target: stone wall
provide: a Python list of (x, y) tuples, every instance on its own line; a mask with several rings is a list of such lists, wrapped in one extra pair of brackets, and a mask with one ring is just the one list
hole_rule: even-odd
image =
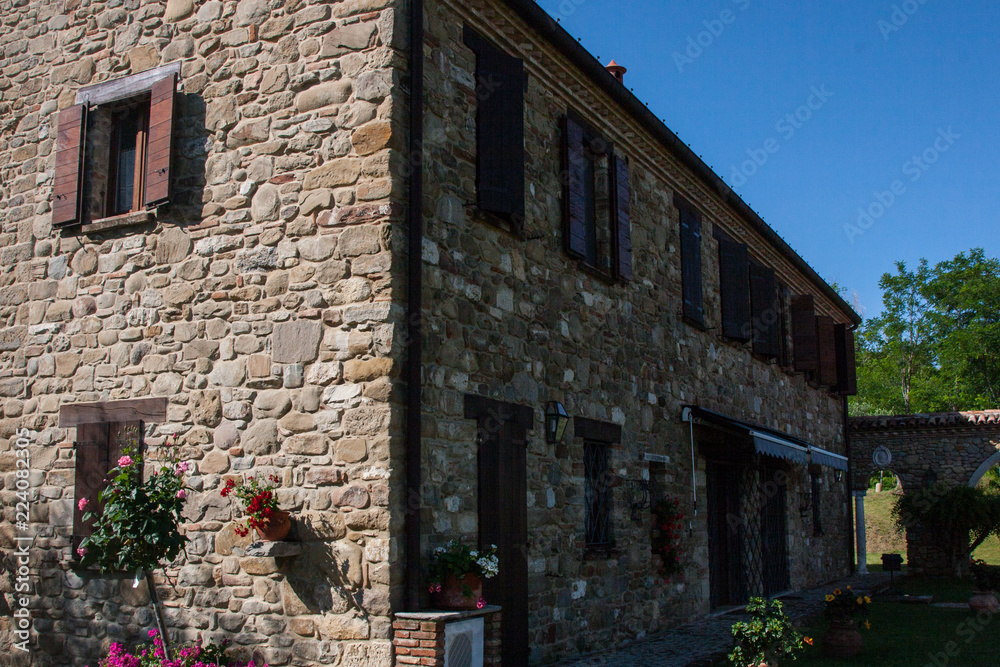
[[(989, 468), (1000, 463), (1000, 411), (979, 411), (897, 416), (875, 416), (857, 417), (850, 420), (855, 491), (866, 491), (870, 477), (882, 469), (889, 470), (899, 477), (904, 492), (937, 482), (950, 486), (976, 485)], [(925, 527), (916, 525), (907, 527), (907, 563), (910, 572), (950, 577), (954, 572), (952, 559), (942, 543), (941, 535)], [(891, 463), (881, 469), (875, 462), (874, 455), (879, 447), (885, 447), (891, 455)], [(957, 553), (961, 553), (961, 547), (956, 545)]]
[[(844, 452), (841, 400), (782, 367), (755, 359), (746, 348), (719, 337), (718, 250), (710, 230), (713, 222), (750, 247), (752, 255), (771, 266), (795, 292), (816, 294), (819, 311), (847, 320), (822, 293), (635, 122), (500, 2), (433, 0), (427, 8), (427, 147), (425, 271), (425, 415), (423, 515), (425, 551), (456, 536), (474, 544), (478, 533), (476, 423), (463, 418), (463, 394), (470, 393), (533, 407), (537, 421), (528, 443), (529, 604), (533, 663), (602, 648), (650, 633), (709, 610), (705, 502), (683, 544), (687, 556), (683, 574), (667, 582), (657, 575), (650, 553), (649, 512), (633, 522), (626, 490), (615, 489), (614, 529), (619, 549), (608, 558), (584, 550), (583, 441), (569, 432), (565, 445), (546, 445), (540, 416), (547, 400), (560, 400), (572, 415), (622, 425), (622, 441), (612, 454), (612, 467), (624, 477), (638, 479), (647, 474), (646, 452), (670, 457), (662, 481), (666, 492), (681, 498), (688, 516), (692, 515), (689, 426), (679, 421), (683, 404), (695, 404), (799, 436), (834, 452)], [(613, 286), (584, 272), (562, 250), (559, 119), (571, 108), (606, 135), (631, 159), (634, 281)], [(464, 21), (526, 64), (527, 217), (523, 239), (489, 223), (475, 214), (475, 56), (461, 41)], [(824, 536), (812, 537), (812, 518), (799, 515), (799, 496), (808, 489), (808, 475), (803, 470), (792, 474), (788, 496), (790, 569), (794, 588), (811, 585), (848, 573), (846, 484), (825, 473)], [(702, 238), (708, 332), (697, 329), (681, 320), (679, 217), (673, 202), (680, 193), (705, 214)], [(705, 461), (698, 456), (695, 473), (698, 495), (704, 499)]]
[[(396, 535), (402, 523), (393, 448), (400, 418), (392, 383), (403, 358), (397, 332), (402, 269), (398, 225), (405, 182), (392, 176), (403, 120), (397, 70), (405, 27), (390, 0), (62, 0), (0, 1), (0, 375), (0, 463), (3, 473), (1, 544), (8, 555), (15, 535), (13, 433), (25, 427), (31, 436), (32, 612), (37, 637), (31, 665), (93, 665), (110, 641), (142, 638), (153, 622), (141, 587), (69, 567), (74, 500), (74, 430), (58, 426), (60, 405), (151, 396), (169, 397), (167, 422), (148, 426), (145, 440), (157, 457), (168, 436), (176, 436), (180, 456), (195, 463), (184, 528), (191, 540), (184, 556), (156, 577), (171, 631), (179, 640), (232, 636), (245, 654), (257, 648), (269, 664), (390, 665), (391, 610), (401, 581)], [(143, 226), (92, 234), (52, 229), (51, 208), (57, 111), (72, 104), (80, 87), (179, 61), (181, 65), (173, 200)], [(294, 538), (305, 543), (302, 555), (284, 559), (240, 557), (232, 504), (217, 493), (225, 478), (251, 473), (280, 475), (279, 501), (294, 514)], [(12, 658), (9, 620), (5, 613), (2, 649)]]

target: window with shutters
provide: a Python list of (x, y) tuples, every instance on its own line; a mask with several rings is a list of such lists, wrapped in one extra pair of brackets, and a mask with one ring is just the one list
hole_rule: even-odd
[(675, 202), (680, 214), (680, 229), (682, 276), (683, 316), (698, 325), (704, 325), (702, 260), (701, 251), (701, 214), (689, 203), (678, 196)]
[(845, 324), (836, 324), (835, 329), (835, 334), (837, 369), (837, 392), (844, 395), (857, 395), (855, 334), (850, 326)]
[(498, 49), (466, 25), (464, 33), (464, 43), (476, 54), (476, 63), (477, 207), (480, 212), (494, 216), (510, 224), (511, 230), (520, 233), (523, 229), (525, 206), (524, 101), (526, 77), (522, 60), (511, 56)]
[(56, 170), (53, 192), (53, 224), (58, 227), (91, 224), (122, 216), (127, 217), (154, 209), (169, 201), (174, 110), (179, 64), (172, 64), (125, 78), (112, 80), (81, 89), (77, 95), (76, 104), (61, 111), (58, 118)]
[(791, 336), (790, 316), (789, 314), (791, 295), (789, 288), (779, 283), (778, 294), (779, 322), (779, 336), (780, 350), (779, 363), (784, 367), (790, 367), (793, 362)]
[(749, 262), (747, 246), (731, 239), (720, 230), (716, 230), (715, 235), (719, 248), (720, 292), (722, 327), (722, 336), (742, 342), (748, 342), (752, 336), (751, 305), (751, 296), (749, 274)]
[(838, 383), (835, 332), (835, 322), (830, 316), (816, 316), (816, 323), (817, 339), (819, 358), (819, 373), (817, 379), (819, 383), (831, 389), (835, 389)]
[(753, 328), (752, 333), (754, 353), (769, 359), (777, 359), (780, 354), (780, 320), (781, 314), (778, 302), (777, 282), (774, 270), (756, 262), (751, 262), (749, 268), (751, 297), (753, 317)]
[(791, 314), (794, 361), (794, 367), (797, 372), (809, 373), (814, 375), (819, 373), (819, 354), (814, 299), (812, 295), (797, 295), (792, 298)]
[(584, 266), (609, 279), (631, 280), (632, 276), (631, 222), (629, 172), (628, 162), (616, 152), (613, 146), (571, 112), (564, 121), (564, 209), (566, 250), (572, 256), (579, 258)]

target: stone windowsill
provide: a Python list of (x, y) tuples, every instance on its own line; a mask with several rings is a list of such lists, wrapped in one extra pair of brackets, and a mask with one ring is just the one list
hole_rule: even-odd
[(450, 623), (468, 619), (481, 617), (500, 612), (502, 607), (495, 605), (486, 605), (483, 609), (450, 611), (438, 610), (428, 610), (417, 612), (398, 612), (394, 614), (394, 618), (401, 620), (407, 620)]
[(81, 225), (80, 232), (84, 234), (102, 232), (110, 230), (131, 227), (149, 223), (155, 221), (155, 211), (136, 211), (128, 213), (97, 220)]
[(242, 549), (237, 547), (233, 549), (234, 554), (249, 557), (267, 557), (278, 558), (296, 556), (302, 553), (302, 544), (297, 542), (267, 542), (262, 541), (255, 542)]

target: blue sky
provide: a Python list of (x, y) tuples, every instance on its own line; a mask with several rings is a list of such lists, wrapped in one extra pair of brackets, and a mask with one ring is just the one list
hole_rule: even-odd
[(846, 0), (835, 2), (795, 2), (788, 0), (711, 0), (703, 3), (672, 0), (540, 0), (540, 4), (605, 64), (613, 58), (629, 69), (625, 83), (826, 279), (847, 288), (862, 315), (871, 316), (882, 310), (878, 279), (900, 259), (914, 265), (921, 257), (935, 263), (974, 247), (984, 247), (988, 256), (1000, 255), (997, 213), (1000, 209), (1000, 77), (997, 72), (1000, 7), (986, 0)]

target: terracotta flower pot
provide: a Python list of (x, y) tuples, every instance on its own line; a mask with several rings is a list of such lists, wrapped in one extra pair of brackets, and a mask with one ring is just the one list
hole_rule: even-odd
[(986, 611), (992, 613), (997, 613), (1000, 608), (1000, 604), (992, 591), (974, 591), (974, 595), (970, 598), (969, 603), (970, 610), (977, 613), (982, 611)]
[(823, 651), (825, 655), (840, 659), (852, 658), (859, 654), (862, 648), (863, 638), (857, 630), (853, 620), (832, 620), (829, 629), (823, 638)]
[(288, 512), (279, 510), (273, 514), (269, 520), (256, 528), (258, 534), (262, 540), (276, 542), (284, 540), (290, 531), (291, 525)]
[[(469, 610), (477, 608), (477, 604), (482, 595), (482, 582), (480, 577), (474, 574), (466, 574), (460, 578), (453, 574), (448, 574), (441, 584), (441, 591), (434, 594), (434, 604), (442, 610)], [(464, 595), (464, 589), (466, 585), (471, 591), (471, 595)]]

